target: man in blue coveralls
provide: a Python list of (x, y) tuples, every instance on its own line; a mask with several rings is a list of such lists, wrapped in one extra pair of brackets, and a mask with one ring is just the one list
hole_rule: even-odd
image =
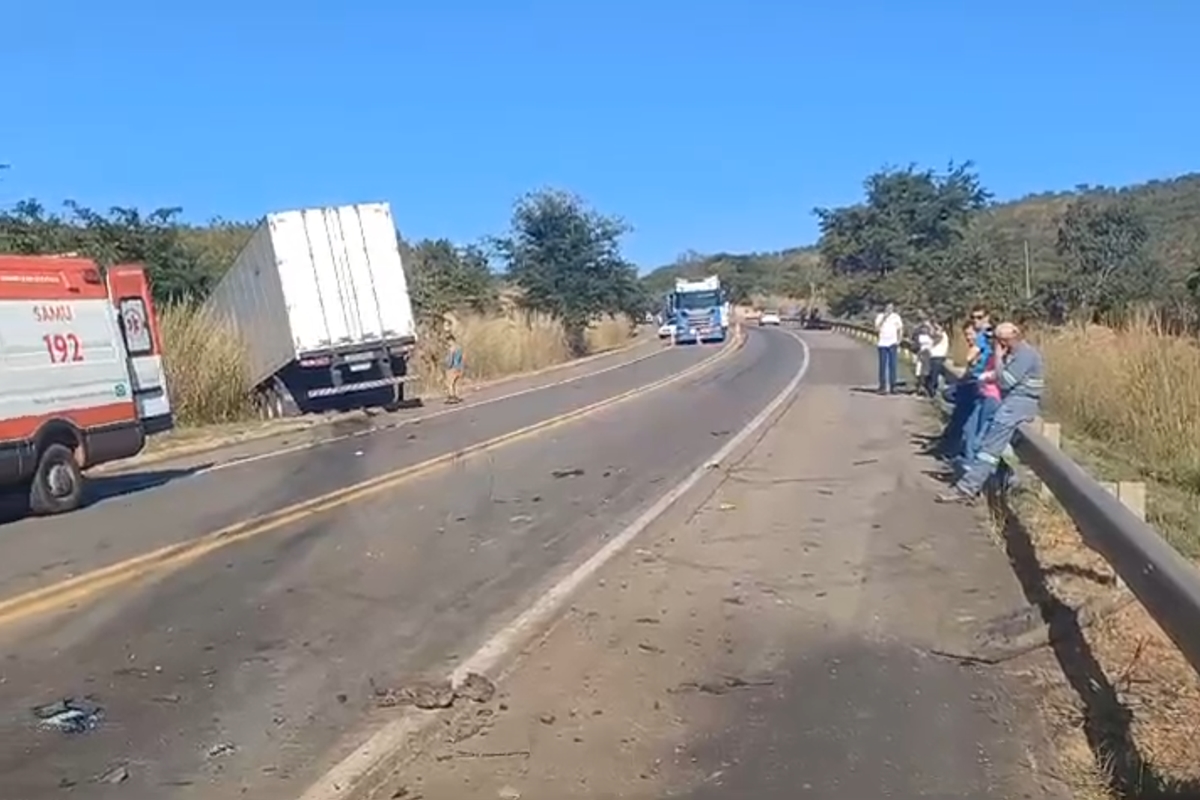
[(1039, 351), (1022, 338), (1020, 330), (1014, 323), (1005, 322), (997, 326), (994, 339), (999, 357), (996, 369), (980, 375), (982, 380), (996, 382), (1000, 387), (1002, 399), (993, 419), (984, 434), (977, 453), (953, 488), (936, 499), (941, 503), (970, 502), (976, 498), (999, 467), (1019, 426), (1035, 419), (1039, 412), (1040, 400), (1045, 388), (1043, 359)]

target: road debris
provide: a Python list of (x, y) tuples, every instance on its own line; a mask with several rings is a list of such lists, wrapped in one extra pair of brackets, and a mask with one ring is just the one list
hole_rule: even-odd
[(227, 742), (222, 742), (214, 745), (208, 750), (207, 755), (210, 758), (217, 758), (235, 752), (237, 748), (233, 743)]
[(122, 783), (128, 779), (130, 774), (127, 768), (123, 765), (117, 765), (94, 779), (94, 783), (117, 784)]
[(718, 510), (723, 511), (727, 511), (736, 510), (737, 506), (735, 504), (728, 502), (723, 502), (718, 505)]
[(458, 688), (453, 687), (449, 680), (433, 681), (419, 681), (396, 688), (373, 686), (373, 691), (378, 706), (383, 707), (413, 706), (423, 710), (440, 710), (450, 708), (458, 698), (484, 703), (490, 701), (495, 693), (495, 684), (484, 676), (477, 673), (468, 673)]
[(553, 725), (556, 721), (556, 717), (553, 713), (545, 712), (538, 716), (538, 721), (545, 725)]
[(486, 752), (477, 752), (461, 750), (457, 750), (453, 755), (458, 758), (475, 759), (523, 758), (530, 758), (532, 754), (530, 750), (521, 750)]
[(496, 690), (495, 684), (485, 676), (474, 672), (469, 672), (455, 691), (457, 696), (478, 703), (487, 703), (495, 696)]
[(727, 676), (715, 681), (694, 682), (690, 681), (682, 683), (674, 690), (668, 690), (672, 693), (678, 693), (697, 692), (715, 695), (723, 695), (738, 689), (768, 687), (774, 685), (774, 680), (749, 681), (735, 676)]
[(569, 477), (576, 477), (585, 475), (585, 470), (581, 468), (572, 468), (568, 469), (560, 469), (552, 471), (552, 478), (559, 479)]
[(84, 733), (96, 729), (104, 715), (103, 709), (96, 704), (74, 698), (65, 698), (59, 701), (33, 708), (33, 712), (42, 727), (56, 730), (69, 734)]

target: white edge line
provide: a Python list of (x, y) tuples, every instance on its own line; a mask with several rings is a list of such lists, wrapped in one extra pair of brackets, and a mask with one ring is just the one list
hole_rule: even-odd
[[(568, 598), (599, 570), (628, 546), (708, 473), (758, 430), (794, 393), (806, 375), (810, 362), (810, 349), (806, 341), (788, 331), (802, 346), (803, 364), (788, 385), (757, 415), (710, 457), (583, 563), (540, 596), (533, 604), (499, 631), (449, 674), (450, 679), (456, 686), (471, 672), (485, 674), (492, 670), (536, 629), (542, 626), (562, 608)], [(385, 725), (308, 789), (299, 800), (341, 800), (357, 788), (356, 783), (367, 775), (385, 755), (404, 746), (410, 736), (435, 723), (440, 718), (435, 715), (421, 716), (408, 714)]]
[[(506, 394), (437, 411), (399, 421), (389, 425), (376, 426), (353, 432), (302, 443), (281, 449), (221, 462), (193, 472), (190, 477), (206, 474), (282, 456), (364, 436), (394, 430), (447, 415), (466, 411), (543, 390), (565, 385), (639, 363), (668, 351), (670, 348), (664, 347), (633, 359), (562, 380), (530, 387)], [(280, 436), (288, 435), (282, 432)]]

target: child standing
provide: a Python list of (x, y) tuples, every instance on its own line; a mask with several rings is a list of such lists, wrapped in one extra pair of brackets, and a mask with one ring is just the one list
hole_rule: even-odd
[(446, 361), (446, 371), (445, 375), (446, 387), (446, 396), (445, 403), (450, 404), (456, 404), (461, 402), (461, 398), (458, 393), (458, 386), (462, 376), (464, 364), (464, 355), (462, 347), (452, 332), (448, 336), (449, 350)]

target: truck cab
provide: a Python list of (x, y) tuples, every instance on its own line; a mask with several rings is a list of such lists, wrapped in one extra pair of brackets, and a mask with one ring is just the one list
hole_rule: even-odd
[(673, 341), (678, 344), (689, 343), (723, 342), (727, 337), (729, 313), (726, 298), (717, 275), (696, 281), (678, 278), (672, 300), (675, 322)]

